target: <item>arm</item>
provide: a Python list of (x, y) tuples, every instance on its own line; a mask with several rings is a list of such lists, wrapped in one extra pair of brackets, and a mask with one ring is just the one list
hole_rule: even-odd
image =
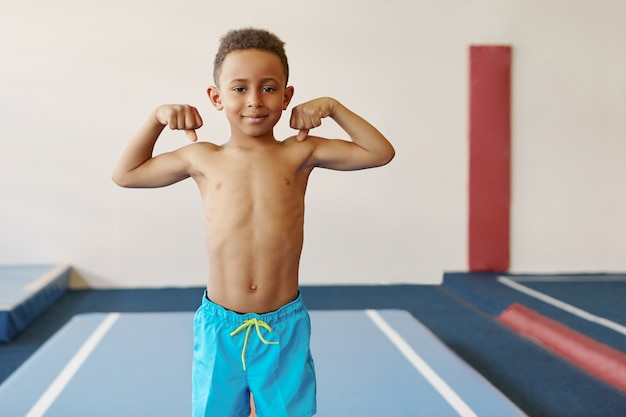
[(178, 150), (152, 157), (153, 151), (157, 140), (166, 125), (171, 129), (184, 130), (189, 138), (195, 142), (197, 137), (194, 129), (202, 127), (202, 120), (196, 109), (187, 105), (164, 105), (158, 107), (150, 116), (139, 130), (131, 139), (120, 155), (113, 171), (113, 181), (123, 187), (160, 187), (174, 183), (190, 176), (190, 169), (189, 147), (184, 147)]
[(329, 98), (319, 98), (297, 106), (293, 109), (290, 123), (291, 127), (300, 130), (297, 137), (298, 141), (305, 140), (310, 129), (321, 125), (321, 120), (326, 117), (331, 117), (350, 137), (351, 141), (337, 140), (328, 140), (320, 138), (313, 138), (306, 139), (314, 142), (315, 148), (312, 155), (312, 165), (338, 170), (355, 170), (369, 168), (384, 165), (390, 162), (395, 155), (395, 150), (389, 142), (377, 129), (364, 119), (347, 108), (335, 99)]

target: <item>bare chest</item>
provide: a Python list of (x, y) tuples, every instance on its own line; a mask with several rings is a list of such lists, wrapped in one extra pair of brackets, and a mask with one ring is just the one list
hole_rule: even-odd
[(238, 212), (244, 212), (255, 209), (275, 211), (289, 210), (303, 204), (308, 178), (310, 171), (302, 167), (302, 161), (293, 155), (285, 152), (225, 152), (207, 163), (203, 167), (204, 176), (198, 183), (206, 206), (216, 208), (220, 210), (230, 210)]

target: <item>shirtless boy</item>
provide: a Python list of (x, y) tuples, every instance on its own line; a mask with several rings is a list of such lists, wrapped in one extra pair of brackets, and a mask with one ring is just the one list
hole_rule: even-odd
[[(113, 173), (114, 182), (123, 187), (163, 187), (191, 177), (197, 184), (204, 206), (204, 224), (209, 265), (207, 289), (194, 319), (193, 416), (238, 417), (250, 414), (249, 394), (253, 393), (258, 417), (307, 417), (315, 414), (315, 374), (309, 349), (310, 321), (299, 294), (298, 272), (303, 240), (305, 190), (310, 173), (317, 167), (339, 170), (358, 170), (387, 164), (394, 156), (394, 148), (376, 128), (333, 98), (318, 98), (293, 108), (289, 125), (299, 133), (282, 141), (275, 140), (273, 129), (292, 99), (294, 88), (288, 85), (289, 70), (283, 41), (265, 30), (244, 29), (230, 32), (222, 38), (215, 60), (214, 85), (208, 88), (208, 97), (216, 109), (225, 113), (231, 128), (230, 139), (223, 145), (197, 141), (195, 130), (203, 125), (197, 109), (188, 105), (164, 105), (157, 107), (121, 153)], [(171, 129), (184, 130), (193, 143), (171, 152), (153, 156), (154, 146), (165, 125)], [(309, 135), (309, 130), (319, 126), (329, 116), (346, 132), (350, 140), (331, 140)]]

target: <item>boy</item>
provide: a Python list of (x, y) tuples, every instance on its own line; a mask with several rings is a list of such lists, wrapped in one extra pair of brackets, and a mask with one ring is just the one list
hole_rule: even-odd
[[(281, 142), (275, 139), (273, 129), (291, 100), (294, 90), (288, 83), (289, 70), (283, 42), (273, 34), (263, 30), (244, 29), (230, 32), (222, 38), (214, 66), (214, 85), (208, 88), (208, 97), (218, 111), (224, 111), (231, 128), (230, 139), (223, 145), (197, 141), (195, 130), (203, 124), (196, 108), (186, 105), (165, 105), (157, 107), (120, 155), (113, 174), (114, 181), (122, 187), (159, 187), (169, 185), (190, 177), (197, 183), (204, 205), (204, 222), (209, 265), (207, 289), (194, 319), (193, 416), (237, 417), (249, 415), (252, 392), (258, 417), (307, 417), (316, 414), (314, 364), (309, 351), (310, 323), (298, 290), (298, 269), (303, 242), (304, 198), (309, 175), (315, 167), (343, 170), (356, 170), (388, 164), (394, 155), (394, 149), (381, 133), (366, 121), (332, 98), (319, 98), (293, 108), (289, 125), (299, 133)], [(185, 131), (193, 143), (174, 151), (152, 156), (154, 145), (165, 126)], [(307, 134), (327, 117), (333, 118), (352, 140), (329, 140)]]

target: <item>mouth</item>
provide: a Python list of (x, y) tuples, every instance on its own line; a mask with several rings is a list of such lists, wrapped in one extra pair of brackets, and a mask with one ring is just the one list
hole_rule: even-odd
[(244, 115), (244, 117), (252, 120), (260, 120), (268, 117), (268, 115), (264, 114), (251, 114), (247, 115)]

